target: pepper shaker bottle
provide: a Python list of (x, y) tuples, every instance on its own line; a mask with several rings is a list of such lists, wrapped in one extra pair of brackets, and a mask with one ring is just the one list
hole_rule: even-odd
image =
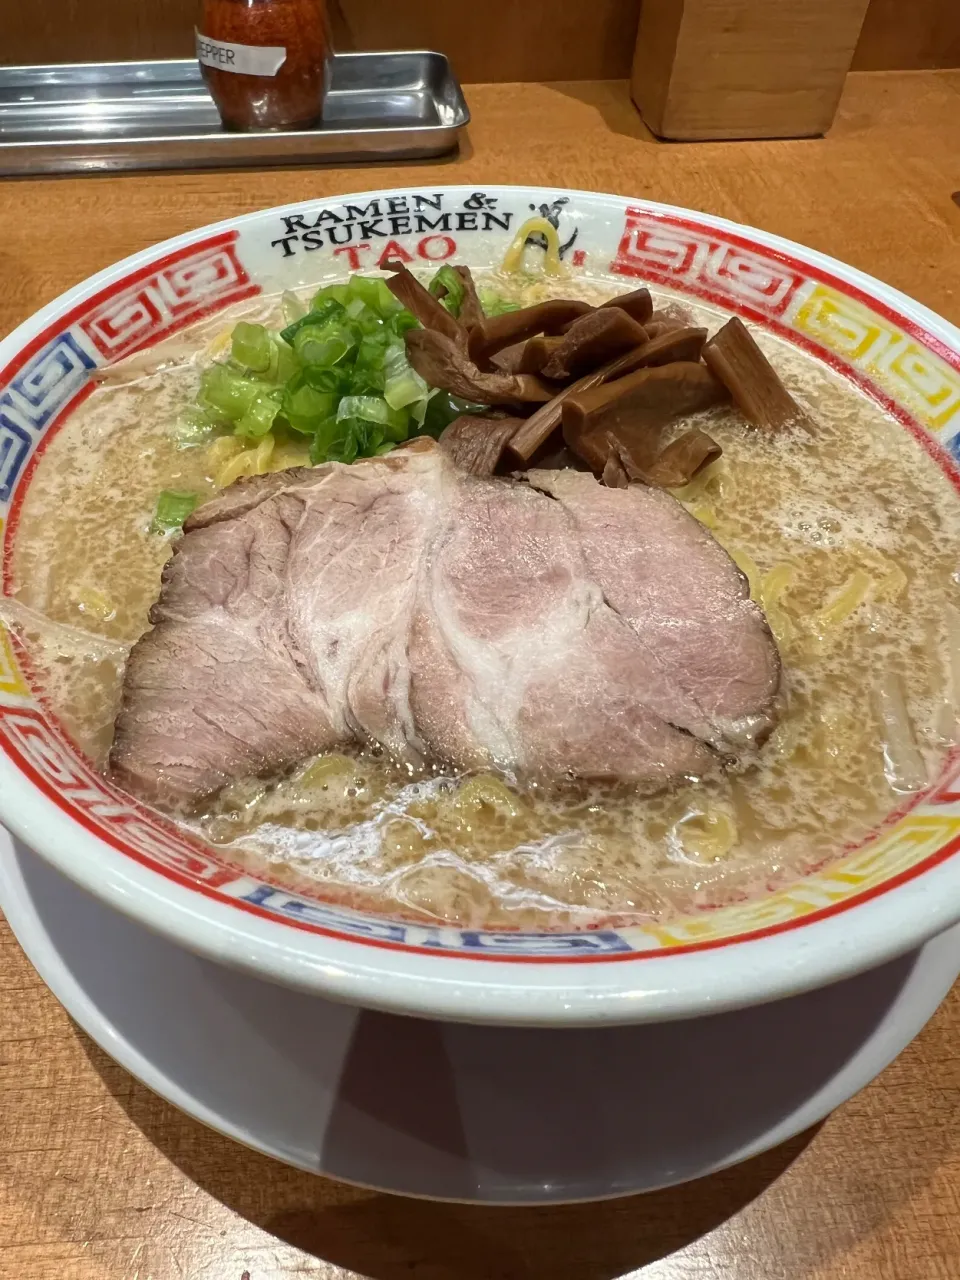
[(238, 130), (305, 129), (314, 126), (321, 118), (328, 81), (331, 50), (325, 0), (203, 0), (197, 36), (197, 54), (204, 78), (226, 128)]

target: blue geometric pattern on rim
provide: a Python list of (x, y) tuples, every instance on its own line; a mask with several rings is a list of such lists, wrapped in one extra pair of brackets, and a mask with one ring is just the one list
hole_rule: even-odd
[(426, 925), (413, 925), (345, 912), (318, 902), (304, 899), (269, 885), (259, 884), (253, 890), (243, 894), (240, 899), (277, 915), (372, 941), (434, 949), (499, 955), (554, 956), (629, 952), (635, 950), (634, 946), (619, 934), (611, 930), (586, 931), (575, 934), (546, 934), (515, 932), (500, 933), (457, 929)]
[(84, 386), (97, 361), (70, 330), (58, 335), (31, 358), (0, 394), (0, 502), (8, 500), (35, 441), (44, 429)]

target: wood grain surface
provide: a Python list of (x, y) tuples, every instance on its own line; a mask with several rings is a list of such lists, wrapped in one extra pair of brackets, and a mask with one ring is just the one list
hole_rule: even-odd
[(645, 122), (661, 138), (675, 140), (795, 138), (821, 135), (829, 130), (850, 67), (867, 8), (867, 0), (777, 0), (775, 6), (761, 0), (643, 0), (631, 77), (631, 95)]
[(871, 0), (853, 64), (855, 69), (918, 69), (960, 66), (960, 7), (955, 0), (913, 0), (906, 6), (902, 0)]
[[(447, 53), (460, 77), (467, 82), (625, 77), (630, 71), (641, 0), (483, 0), (473, 5), (437, 0), (330, 0), (338, 48), (344, 49), (435, 48)], [(151, 0), (147, 3), (124, 0), (45, 0), (32, 4), (10, 2), (4, 7), (0, 64), (190, 56), (199, 0)], [(955, 0), (872, 0), (853, 64), (864, 69), (954, 67), (960, 65), (960, 4)]]
[[(138, 1085), (80, 1034), (25, 961), (5, 925), (0, 922), (0, 1280), (279, 1280), (301, 1276), (335, 1280), (616, 1280), (955, 1280), (960, 1272), (960, 988), (915, 1043), (874, 1083), (814, 1131), (739, 1168), (663, 1194), (574, 1209), (486, 1210), (408, 1202), (295, 1173), (207, 1132)], [(655, 143), (640, 124), (623, 83), (472, 87), (474, 123), (460, 158), (434, 166), (11, 181), (0, 183), (0, 328), (3, 333), (68, 286), (128, 253), (190, 227), (266, 205), (393, 183), (524, 181), (642, 195), (724, 215), (797, 239), (873, 272), (960, 323), (960, 210), (950, 197), (960, 184), (960, 73), (852, 75), (830, 137), (802, 142), (667, 145)]]

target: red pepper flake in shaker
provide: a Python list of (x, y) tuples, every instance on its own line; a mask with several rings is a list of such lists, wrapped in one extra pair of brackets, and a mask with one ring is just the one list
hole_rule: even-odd
[(305, 129), (315, 125), (321, 117), (328, 80), (331, 50), (325, 0), (203, 0), (196, 50), (206, 82), (225, 127), (238, 130)]

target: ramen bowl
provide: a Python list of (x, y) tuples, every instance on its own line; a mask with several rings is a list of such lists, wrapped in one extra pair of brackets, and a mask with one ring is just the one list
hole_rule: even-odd
[[(838, 853), (825, 830), (823, 858), (810, 874), (727, 905), (659, 921), (604, 925), (575, 932), (470, 929), (367, 913), (288, 886), (188, 834), (114, 785), (79, 751), (37, 688), (28, 654), (13, 630), (0, 629), (0, 821), (70, 879), (145, 926), (210, 959), (298, 989), (365, 1006), (444, 1019), (537, 1025), (621, 1024), (682, 1018), (763, 1002), (827, 984), (904, 953), (960, 920), (960, 757), (948, 751), (939, 778), (907, 798), (863, 841)], [(451, 259), (482, 271), (496, 266), (533, 210), (557, 226), (565, 270), (590, 278), (649, 285), (723, 308), (817, 359), (884, 408), (956, 484), (960, 444), (960, 330), (888, 286), (804, 247), (705, 214), (595, 193), (501, 186), (369, 192), (264, 211), (185, 234), (129, 258), (62, 295), (0, 343), (0, 490), (6, 595), (23, 502), (46, 446), (93, 389), (101, 370), (245, 299), (324, 282), (398, 258), (425, 269)]]

